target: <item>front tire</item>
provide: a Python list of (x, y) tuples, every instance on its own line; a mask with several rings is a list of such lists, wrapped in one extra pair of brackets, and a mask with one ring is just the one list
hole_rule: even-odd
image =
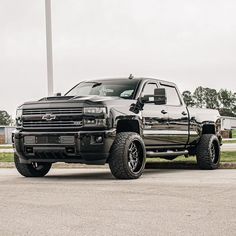
[(111, 172), (115, 178), (120, 179), (135, 179), (139, 178), (142, 174), (145, 166), (146, 158), (145, 146), (143, 141), (141, 137), (137, 133), (129, 132), (122, 132), (117, 134), (116, 138), (112, 146), (110, 153), (109, 161), (109, 165)]
[(36, 162), (29, 164), (20, 163), (19, 157), (15, 154), (14, 153), (14, 158), (15, 166), (18, 171), (22, 176), (27, 177), (42, 177), (46, 175), (49, 171), (51, 168), (51, 163)]
[(197, 163), (200, 169), (210, 170), (218, 168), (220, 163), (220, 144), (218, 139), (216, 135), (210, 134), (203, 134), (201, 138), (199, 143), (197, 147)]

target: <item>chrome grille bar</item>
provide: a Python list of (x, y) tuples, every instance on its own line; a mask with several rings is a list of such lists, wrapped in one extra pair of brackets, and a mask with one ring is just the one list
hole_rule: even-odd
[(56, 114), (60, 115), (65, 114), (73, 114), (77, 115), (82, 114), (83, 110), (83, 108), (42, 108), (38, 109), (24, 109), (23, 111), (23, 115), (39, 115), (52, 114)]
[[(74, 107), (76, 108), (48, 108), (24, 109), (23, 112), (23, 128), (26, 129), (31, 129), (35, 128), (38, 129), (42, 128), (46, 129), (46, 128), (50, 129), (75, 128), (81, 128), (82, 126), (82, 118), (83, 108), (78, 108)], [(54, 116), (54, 118), (50, 120), (51, 119), (44, 119), (44, 117), (49, 115)]]

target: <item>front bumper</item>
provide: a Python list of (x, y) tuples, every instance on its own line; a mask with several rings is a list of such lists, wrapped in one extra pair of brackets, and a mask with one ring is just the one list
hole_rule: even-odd
[(112, 130), (90, 131), (68, 132), (27, 132), (16, 130), (13, 137), (15, 151), (19, 158), (21, 163), (44, 162), (52, 162), (50, 163), (59, 162), (74, 163), (97, 164), (105, 164), (109, 156), (110, 149), (112, 145), (115, 138), (115, 131), (113, 128)]

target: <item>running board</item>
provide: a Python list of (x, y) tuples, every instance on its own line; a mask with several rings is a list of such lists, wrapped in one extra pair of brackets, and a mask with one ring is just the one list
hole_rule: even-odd
[(190, 153), (186, 150), (184, 151), (179, 151), (173, 152), (175, 151), (161, 152), (154, 152), (150, 151), (146, 152), (146, 156), (149, 157), (159, 157), (172, 156), (176, 156), (187, 155)]

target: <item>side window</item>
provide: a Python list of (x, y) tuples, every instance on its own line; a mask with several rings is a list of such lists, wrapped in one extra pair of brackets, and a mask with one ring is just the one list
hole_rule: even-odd
[(182, 105), (177, 91), (175, 87), (165, 85), (161, 84), (161, 88), (162, 87), (166, 89), (167, 105), (179, 106)]
[(154, 83), (149, 83), (145, 85), (144, 90), (143, 88), (142, 96), (147, 95), (154, 95), (154, 91), (157, 87), (158, 86)]

